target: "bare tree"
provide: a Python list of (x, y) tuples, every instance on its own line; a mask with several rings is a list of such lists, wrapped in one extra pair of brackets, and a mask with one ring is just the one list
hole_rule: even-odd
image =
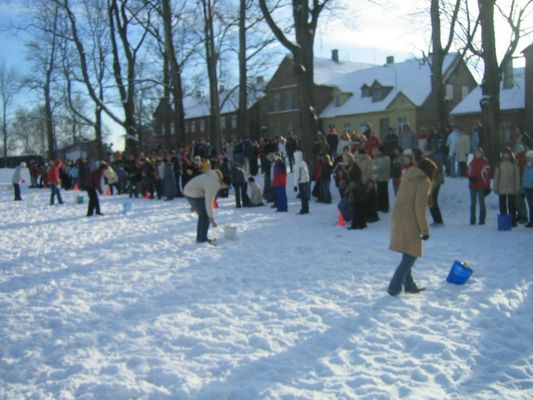
[(294, 34), (295, 40), (291, 40), (274, 20), (271, 10), (268, 6), (266, 0), (259, 0), (259, 4), (269, 26), (276, 37), (292, 54), (297, 85), (297, 99), (299, 107), (300, 123), (300, 140), (302, 149), (305, 155), (311, 159), (314, 143), (318, 135), (319, 127), (318, 115), (315, 110), (314, 87), (314, 42), (319, 16), (331, 0), (311, 0), (292, 0), (292, 12), (294, 27)]
[(456, 23), (457, 25), (460, 7), (462, 0), (454, 0), (452, 7), (452, 11), (448, 23), (449, 28), (446, 35), (443, 46), (442, 39), (442, 21), (443, 15), (441, 5), (441, 0), (431, 0), (430, 12), (431, 20), (431, 53), (426, 57), (430, 63), (431, 67), (431, 79), (432, 91), (435, 97), (439, 130), (441, 135), (445, 134), (447, 126), (449, 122), (449, 105), (445, 98), (445, 85), (443, 79), (443, 66), (445, 57), (449, 54), (451, 47), (454, 42)]
[(57, 80), (59, 71), (60, 42), (61, 38), (60, 34), (62, 17), (59, 7), (56, 4), (41, 0), (34, 0), (31, 5), (34, 12), (30, 28), (34, 33), (35, 39), (25, 43), (28, 50), (28, 57), (33, 65), (33, 69), (32, 76), (24, 80), (24, 85), (31, 89), (41, 91), (43, 96), (44, 108), (44, 122), (46, 127), (47, 145), (47, 155), (50, 160), (56, 158), (56, 149), (57, 145), (54, 122), (54, 110), (56, 106), (56, 102), (53, 94)]
[[(512, 0), (507, 8), (502, 7), (494, 0), (478, 0), (477, 4), (479, 11), (478, 17), (473, 19), (467, 3), (467, 22), (464, 26), (467, 46), (472, 53), (482, 59), (484, 64), (483, 80), (481, 85), (482, 91), (482, 98), (480, 103), (484, 133), (484, 146), (491, 162), (496, 163), (501, 148), (500, 125), (500, 85), (502, 78), (502, 72), (512, 59), (521, 38), (529, 32), (524, 30), (523, 25), (533, 6), (533, 0), (520, 1)], [(495, 11), (499, 12), (507, 22), (511, 31), (511, 35), (503, 56), (499, 62), (496, 47), (495, 18)], [(479, 27), (481, 37), (480, 46), (476, 42), (476, 36)]]
[(241, 137), (250, 137), (248, 111), (248, 98), (249, 84), (248, 80), (249, 74), (248, 70), (251, 61), (255, 58), (276, 40), (272, 35), (262, 31), (260, 27), (264, 22), (264, 18), (259, 8), (258, 10), (254, 0), (240, 0), (239, 15), (239, 46), (238, 50), (239, 68), (239, 105), (238, 120), (239, 132)]
[(21, 89), (20, 82), (20, 77), (14, 68), (8, 68), (3, 61), (0, 65), (0, 98), (2, 101), (2, 122), (3, 144), (4, 165), (7, 165), (8, 139), (8, 110), (17, 92)]

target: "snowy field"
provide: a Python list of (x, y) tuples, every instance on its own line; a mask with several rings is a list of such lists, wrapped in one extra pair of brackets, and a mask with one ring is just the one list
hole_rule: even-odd
[[(218, 247), (194, 243), (196, 219), (183, 199), (167, 202), (134, 198), (132, 212), (123, 215), (124, 196), (101, 196), (103, 217), (85, 218), (87, 204), (76, 204), (77, 193), (62, 191), (66, 205), (49, 207), (49, 190), (22, 188), (23, 202), (12, 202), (11, 170), (0, 170), (0, 399), (322, 399), (533, 399), (533, 230), (520, 226), (507, 233), (497, 231), (497, 198), (490, 195), (486, 226), (469, 226), (467, 180), (448, 179), (440, 194), (446, 227), (434, 229), (414, 270), (415, 281), (428, 289), (420, 295), (389, 296), (384, 292), (401, 255), (388, 250), (389, 216), (385, 214), (365, 231), (349, 231), (338, 226), (336, 206), (311, 203), (311, 215), (296, 215), (299, 205), (291, 189), (288, 213), (276, 213), (270, 207), (235, 209), (233, 196), (220, 200), (216, 216), (221, 227), (209, 231), (220, 239)], [(446, 277), (454, 260), (469, 260), (475, 272), (465, 286), (447, 284)], [(236, 240), (223, 239), (222, 227), (231, 224), (238, 228)]]

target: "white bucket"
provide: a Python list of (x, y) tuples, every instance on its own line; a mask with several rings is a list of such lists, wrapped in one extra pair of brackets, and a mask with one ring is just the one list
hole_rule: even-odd
[(233, 240), (236, 236), (237, 229), (235, 226), (231, 226), (224, 226), (224, 238)]

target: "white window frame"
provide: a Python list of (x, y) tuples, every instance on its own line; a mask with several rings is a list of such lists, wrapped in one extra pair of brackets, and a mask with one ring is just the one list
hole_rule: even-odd
[(452, 84), (446, 84), (446, 98), (449, 100), (453, 100), (454, 98), (454, 85)]
[(235, 114), (234, 113), (231, 117), (231, 127), (232, 129), (236, 129), (237, 127), (237, 115)]
[(199, 131), (203, 133), (204, 131), (205, 133), (205, 119), (200, 119), (199, 122)]

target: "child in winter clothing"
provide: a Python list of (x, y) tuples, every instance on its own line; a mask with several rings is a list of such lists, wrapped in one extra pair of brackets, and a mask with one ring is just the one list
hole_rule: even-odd
[(101, 183), (101, 179), (105, 172), (109, 168), (108, 163), (102, 162), (98, 168), (90, 173), (87, 178), (85, 184), (85, 188), (87, 192), (89, 198), (87, 215), (88, 217), (92, 216), (95, 211), (97, 215), (103, 215), (100, 210), (99, 201), (97, 191), (101, 194), (103, 194)]
[(278, 212), (287, 212), (288, 208), (286, 191), (287, 179), (287, 172), (285, 164), (280, 156), (276, 154), (273, 170), (273, 185), (275, 196), (275, 204)]
[(526, 165), (523, 172), (522, 179), (522, 186), (524, 191), (528, 206), (529, 210), (529, 223), (525, 226), (529, 228), (533, 227), (533, 150), (531, 150), (526, 153)]
[(50, 200), (50, 205), (54, 205), (55, 198), (57, 197), (59, 204), (63, 204), (63, 201), (61, 197), (60, 188), (61, 179), (60, 178), (60, 170), (63, 164), (60, 160), (55, 160), (48, 174), (47, 178), (47, 182), (50, 187), (51, 191)]
[(309, 214), (309, 206), (310, 192), (309, 188), (310, 178), (308, 166), (306, 162), (303, 158), (303, 153), (298, 150), (294, 152), (294, 159), (295, 161), (293, 169), (295, 182), (294, 183), (295, 190), (298, 190), (300, 194), (301, 204), (301, 209), (298, 214)]
[(20, 201), (22, 200), (20, 192), (20, 183), (22, 180), (21, 176), (22, 170), (22, 169), (26, 168), (26, 164), (25, 162), (21, 162), (15, 169), (15, 170), (12, 177), (12, 182), (14, 190), (14, 200), (16, 201)]
[(501, 160), (494, 174), (494, 190), (499, 196), (499, 202), (500, 214), (509, 214), (512, 218), (512, 227), (516, 226), (516, 196), (519, 192), (520, 188), (520, 175), (519, 168), (514, 155), (511, 149), (507, 147), (502, 154)]
[(475, 157), (469, 165), (468, 174), (471, 203), (470, 204), (470, 224), (475, 226), (476, 218), (476, 197), (480, 207), (479, 225), (484, 225), (486, 217), (485, 196), (485, 190), (490, 188), (491, 173), (492, 174), (490, 166), (485, 156), (482, 148), (478, 148), (475, 153)]
[(249, 177), (248, 179), (248, 183), (251, 191), (251, 196), (250, 201), (251, 207), (263, 206), (262, 197), (262, 193), (261, 189), (253, 177)]

